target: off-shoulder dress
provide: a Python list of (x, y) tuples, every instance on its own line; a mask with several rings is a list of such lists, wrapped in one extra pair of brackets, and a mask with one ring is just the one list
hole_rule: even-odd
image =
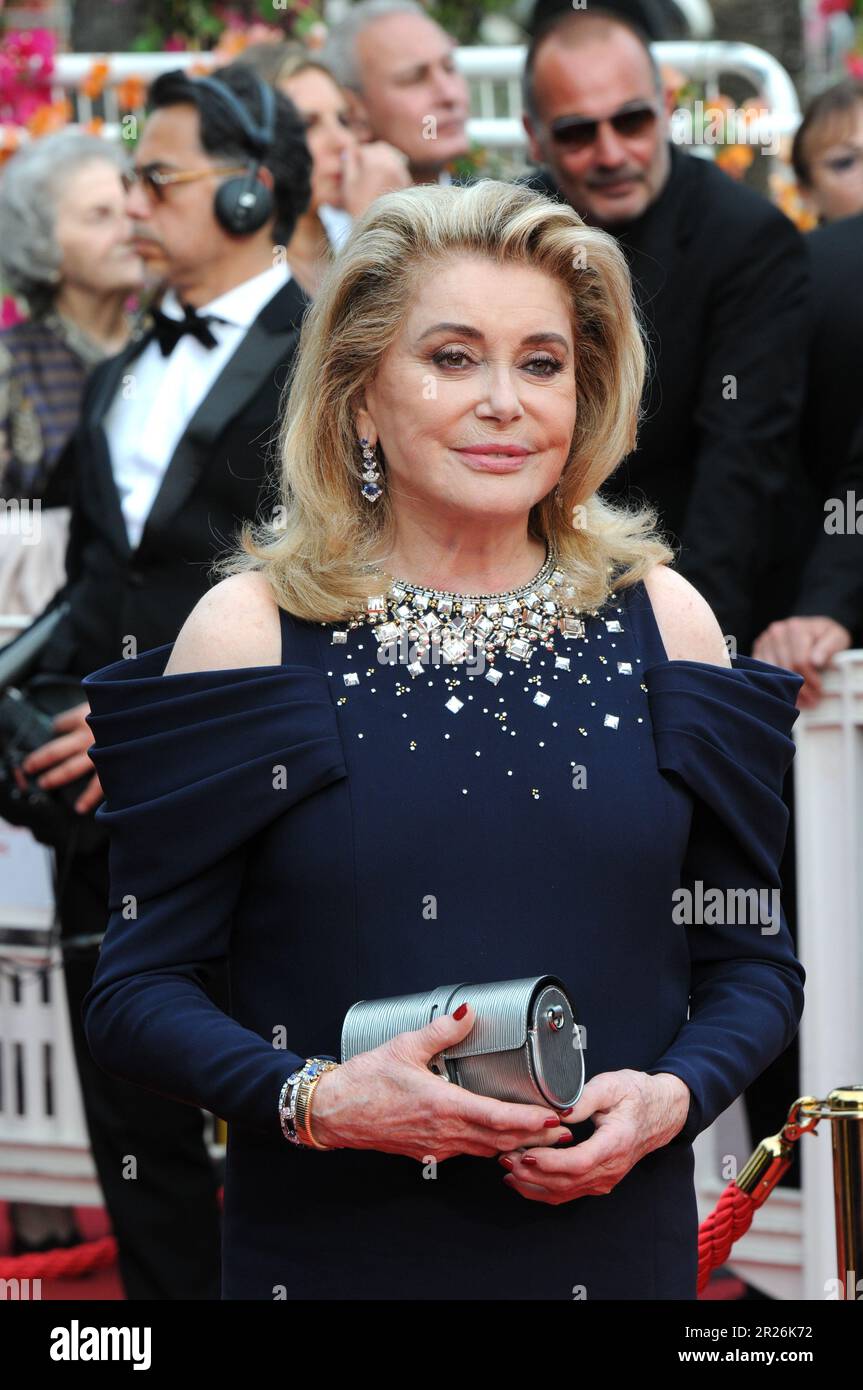
[[(692, 1142), (788, 1044), (800, 1023), (805, 976), (783, 916), (741, 920), (740, 901), (774, 904), (787, 819), (781, 788), (792, 758), (798, 675), (742, 656), (729, 668), (667, 657), (645, 585), (620, 587), (585, 623), (584, 637), (555, 637), (529, 661), (499, 661), (500, 680), (445, 664), (416, 676), (378, 661), (371, 630), (305, 622), (282, 611), (282, 664), (163, 675), (171, 644), (107, 666), (86, 677), (93, 758), (106, 796), (97, 813), (110, 830), (110, 918), (84, 1015), (89, 1046), (105, 1070), (224, 1117), (228, 1127), (223, 1240), (223, 1299), (694, 1299), (697, 1228)], [(463, 1154), (440, 1163), (434, 1177), (413, 1159), (370, 1150), (299, 1151), (282, 1136), (276, 1107), (283, 1080), (308, 1055), (339, 1057), (341, 1022), (351, 1003), (463, 981), (505, 980), (548, 973), (567, 982), (585, 1032), (587, 1076), (624, 1068), (677, 1074), (693, 1093), (685, 1128), (671, 1143), (643, 1157), (611, 1192), (558, 1204), (529, 1200), (504, 1184), (497, 1161)], [(208, 966), (228, 957), (230, 1015), (207, 996)], [(693, 922), (711, 889), (729, 906)], [(586, 1120), (573, 1128), (577, 1140), (594, 1131)]]

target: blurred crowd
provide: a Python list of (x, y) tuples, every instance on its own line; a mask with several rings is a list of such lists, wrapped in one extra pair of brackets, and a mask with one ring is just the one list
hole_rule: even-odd
[[(123, 635), (134, 633), (140, 651), (171, 640), (207, 584), (207, 565), (243, 517), (255, 515), (267, 499), (279, 409), (305, 313), (356, 221), (379, 195), (405, 186), (467, 181), (469, 94), (449, 36), (412, 0), (361, 0), (315, 52), (293, 42), (259, 44), (216, 73), (216, 88), (178, 71), (155, 79), (133, 159), (103, 139), (71, 129), (33, 141), (4, 165), (0, 185), (0, 279), (26, 303), (29, 317), (0, 333), (0, 499), (39, 512), (40, 544), (7, 526), (0, 538), (0, 614), (39, 615), (65, 596), (71, 609), (40, 656), (42, 669), (79, 679), (120, 656)], [(650, 501), (677, 552), (679, 569), (711, 603), (732, 648), (803, 674), (802, 707), (819, 703), (825, 670), (839, 651), (863, 644), (863, 556), (855, 498), (863, 496), (863, 402), (852, 375), (863, 348), (863, 80), (840, 81), (812, 101), (794, 138), (793, 171), (819, 226), (805, 236), (770, 200), (670, 139), (671, 100), (650, 49), (650, 6), (610, 3), (584, 10), (539, 4), (522, 79), (530, 165), (522, 179), (616, 237), (626, 256), (651, 355), (639, 443), (606, 486), (610, 495)], [(88, 1121), (131, 1297), (213, 1297), (213, 1278), (146, 1257), (153, 1234), (113, 1171), (108, 1116), (140, 1124), (135, 1088), (112, 1083), (89, 1062), (77, 1017), (92, 963), (67, 983)], [(103, 928), (106, 860), (101, 852), (70, 874), (59, 907), (69, 936)], [(747, 1097), (753, 1135), (775, 1132), (796, 1089), (794, 1053), (776, 1063)], [(215, 1214), (206, 1177), (189, 1166), (172, 1199), (192, 1249), (214, 1248)], [(201, 1145), (199, 1116), (155, 1097), (147, 1125), (169, 1171), (172, 1151)], [(81, 704), (55, 762), (80, 777), (90, 736)], [(46, 1230), (21, 1211), (17, 1248), (75, 1240), (71, 1216)], [(793, 865), (788, 847), (786, 901), (793, 930)], [(88, 812), (99, 802), (95, 774), (83, 795)]]

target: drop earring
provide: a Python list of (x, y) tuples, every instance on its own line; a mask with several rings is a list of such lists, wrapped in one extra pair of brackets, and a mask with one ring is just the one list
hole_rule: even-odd
[(377, 460), (374, 450), (369, 446), (367, 438), (362, 438), (360, 442), (363, 453), (363, 485), (361, 489), (362, 496), (369, 502), (375, 502), (382, 494), (382, 489), (379, 485), (380, 474), (377, 469)]

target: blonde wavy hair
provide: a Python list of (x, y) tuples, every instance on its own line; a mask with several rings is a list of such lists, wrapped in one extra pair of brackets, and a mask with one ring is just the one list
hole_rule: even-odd
[(564, 286), (571, 302), (575, 349), (576, 424), (558, 486), (530, 508), (529, 533), (553, 546), (579, 607), (594, 609), (614, 590), (640, 580), (655, 564), (673, 559), (673, 552), (655, 530), (656, 513), (603, 501), (595, 493), (636, 442), (647, 356), (624, 255), (612, 236), (588, 226), (572, 208), (524, 186), (484, 179), (470, 186), (416, 186), (377, 198), (356, 223), (304, 319), (292, 376), (285, 388), (277, 501), (271, 518), (243, 524), (237, 547), (214, 566), (217, 575), (263, 570), (279, 605), (301, 619), (334, 623), (365, 607), (369, 594), (382, 592), (393, 578), (383, 563), (394, 542), (394, 512), (382, 458), (383, 494), (372, 506), (361, 497), (362, 471), (355, 415), (385, 353), (398, 337), (420, 282), (444, 261), (465, 254), (541, 270)]

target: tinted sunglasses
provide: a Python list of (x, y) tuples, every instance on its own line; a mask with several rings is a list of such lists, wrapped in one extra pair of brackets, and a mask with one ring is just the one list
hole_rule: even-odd
[(189, 171), (162, 171), (154, 166), (146, 166), (139, 168), (129, 164), (120, 172), (124, 190), (128, 193), (139, 181), (153, 202), (164, 202), (163, 188), (171, 185), (196, 181), (217, 174), (224, 175), (244, 173), (248, 166), (238, 166), (216, 165), (208, 168)]
[(576, 116), (561, 117), (552, 122), (549, 128), (552, 136), (557, 143), (571, 149), (584, 149), (594, 143), (597, 137), (599, 126), (605, 119), (621, 137), (634, 137), (645, 133), (656, 123), (658, 116), (656, 108), (649, 104), (625, 109), (605, 118), (591, 118)]

